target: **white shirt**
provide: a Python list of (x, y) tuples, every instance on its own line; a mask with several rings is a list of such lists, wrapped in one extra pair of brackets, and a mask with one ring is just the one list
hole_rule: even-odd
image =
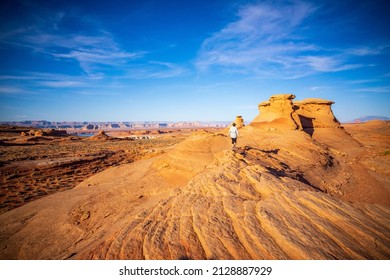
[(238, 131), (237, 127), (233, 126), (231, 126), (229, 130), (229, 134), (231, 138), (237, 138), (239, 134)]

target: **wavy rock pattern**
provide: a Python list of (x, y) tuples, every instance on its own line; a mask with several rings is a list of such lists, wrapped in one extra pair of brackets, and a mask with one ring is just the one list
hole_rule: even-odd
[(87, 253), (81, 258), (114, 259), (302, 259), (385, 259), (390, 256), (389, 241), (390, 210), (386, 207), (367, 205), (359, 208), (334, 198), (305, 184), (300, 178), (294, 178), (294, 173), (278, 178), (263, 166), (255, 163), (240, 153), (223, 151), (207, 170), (191, 179), (185, 188), (173, 190), (169, 197), (161, 201), (153, 207), (135, 217), (132, 221), (116, 232), (102, 247)]

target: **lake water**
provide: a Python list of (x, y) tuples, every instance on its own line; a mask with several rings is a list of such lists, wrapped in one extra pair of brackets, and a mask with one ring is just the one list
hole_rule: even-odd
[(81, 133), (79, 134), (75, 134), (75, 136), (84, 137), (90, 137), (96, 135), (93, 133)]

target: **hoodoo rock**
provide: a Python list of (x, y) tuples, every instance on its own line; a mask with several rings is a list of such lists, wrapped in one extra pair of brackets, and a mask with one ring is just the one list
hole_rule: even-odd
[(240, 129), (244, 127), (245, 127), (244, 118), (243, 120), (242, 116), (236, 116), (235, 120), (231, 123), (224, 129), (221, 131), (223, 134), (227, 134), (229, 130), (229, 129), (233, 124), (234, 123), (235, 123), (237, 128)]
[(291, 129), (289, 130), (301, 129), (312, 134), (314, 128), (339, 128), (340, 124), (334, 115), (331, 106), (335, 102), (318, 98), (310, 98), (299, 101), (292, 101), (296, 96), (292, 94), (278, 94), (270, 97), (269, 101), (262, 102), (258, 106), (259, 110), (259, 114), (250, 125), (267, 129)]
[(242, 116), (236, 116), (236, 118), (234, 122), (235, 123), (237, 128), (239, 129), (245, 126), (244, 122), (244, 118), (243, 120)]
[(309, 98), (301, 101), (297, 101), (293, 102), (294, 107), (295, 111), (298, 115), (301, 126), (301, 128), (305, 129), (309, 128), (328, 128), (339, 127), (340, 125), (339, 121), (335, 117), (330, 106), (335, 103), (332, 101), (316, 98)]
[(275, 129), (279, 128), (284, 129), (291, 129), (293, 130), (298, 128), (298, 125), (294, 119), (293, 116), (294, 111), (292, 99), (296, 96), (292, 94), (278, 94), (270, 97), (269, 101), (262, 102), (258, 106), (259, 111), (259, 115), (252, 121), (251, 125), (270, 129)]

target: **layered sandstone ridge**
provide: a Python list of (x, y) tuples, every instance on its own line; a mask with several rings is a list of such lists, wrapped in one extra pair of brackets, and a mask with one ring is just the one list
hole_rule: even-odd
[[(330, 124), (331, 115), (326, 116), (331, 103), (322, 101), (294, 104), (292, 95), (272, 97), (269, 102), (261, 103), (261, 113), (251, 124), (241, 128), (237, 149), (233, 152), (225, 133), (198, 132), (161, 156), (111, 168), (88, 179), (72, 190), (52, 195), (0, 215), (0, 258), (5, 259), (253, 259), (390, 259), (390, 200), (388, 187), (357, 161), (364, 151), (363, 146), (341, 128)], [(300, 129), (299, 114), (312, 118), (313, 130), (311, 134)], [(315, 115), (316, 105), (324, 117)]]

